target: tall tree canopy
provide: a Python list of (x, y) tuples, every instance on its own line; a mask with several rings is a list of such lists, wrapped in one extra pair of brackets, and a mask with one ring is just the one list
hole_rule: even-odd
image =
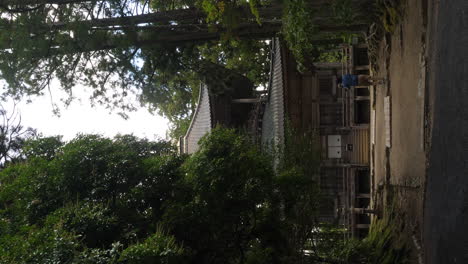
[[(43, 0), (19, 1), (0, 1), (2, 9), (0, 48), (1, 77), (7, 81), (8, 95), (38, 94), (51, 84), (52, 79), (57, 78), (63, 88), (71, 93), (71, 88), (80, 82), (96, 89), (95, 96), (105, 101), (109, 100), (108, 88), (118, 89), (115, 94), (124, 95), (119, 89), (140, 85), (149, 84), (156, 79), (163, 83), (168, 74), (173, 74), (189, 69), (197, 72), (205, 65), (199, 63), (204, 57), (198, 46), (207, 42), (220, 39), (220, 33), (228, 30), (212, 18), (213, 23), (207, 23), (206, 16), (198, 7), (202, 5), (209, 9), (208, 1), (189, 1), (93, 0)], [(248, 15), (250, 11), (238, 7), (239, 25), (231, 21), (229, 31), (239, 37), (268, 37), (278, 30), (279, 22), (268, 22), (261, 26), (256, 23), (253, 15)]]
[[(44, 93), (56, 79), (61, 88), (69, 94), (69, 103), (74, 97), (74, 87), (81, 85), (93, 88), (92, 101), (128, 111), (134, 107), (129, 103), (128, 96), (136, 94), (142, 103), (147, 103), (173, 122), (188, 119), (195, 101), (199, 82), (204, 81), (211, 85), (224, 86), (223, 78), (211, 78), (217, 75), (225, 76), (224, 68), (228, 68), (237, 74), (244, 74), (257, 84), (267, 83), (269, 49), (265, 41), (260, 41), (275, 35), (281, 28), (282, 5), (296, 0), (175, 0), (171, 1), (161, 0), (0, 0), (0, 78), (4, 80), (4, 96), (20, 97), (26, 95), (36, 95)], [(325, 23), (323, 18), (315, 18), (317, 28), (330, 31), (337, 30), (335, 26)], [(308, 7), (320, 7), (329, 1), (320, 0), (309, 3)]]
[[(180, 0), (176, 1), (144, 0), (4, 0), (0, 2), (0, 76), (4, 81), (4, 96), (20, 97), (26, 95), (39, 95), (47, 91), (55, 79), (68, 94), (70, 101), (74, 96), (74, 86), (83, 85), (93, 88), (92, 102), (105, 104), (110, 107), (126, 110), (133, 109), (126, 97), (135, 93), (143, 103), (149, 103), (172, 121), (187, 118), (196, 94), (191, 90), (201, 81), (219, 81), (209, 76), (217, 74), (211, 70), (217, 66), (234, 68), (240, 74), (248, 75), (255, 83), (265, 82), (267, 65), (253, 62), (252, 57), (263, 62), (269, 53), (265, 43), (252, 40), (270, 36), (279, 30), (280, 24), (277, 19), (280, 9), (271, 7), (262, 7), (263, 1), (240, 1)], [(239, 64), (229, 62), (243, 57), (251, 59)], [(259, 14), (266, 21), (259, 21)], [(221, 45), (229, 40), (229, 45)]]

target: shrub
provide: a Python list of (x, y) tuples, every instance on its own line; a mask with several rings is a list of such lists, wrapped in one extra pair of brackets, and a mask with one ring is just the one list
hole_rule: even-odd
[(110, 249), (88, 248), (86, 248), (78, 254), (74, 260), (73, 264), (112, 264), (117, 263), (118, 259), (121, 249), (122, 245), (117, 242), (112, 244)]
[(27, 159), (36, 158), (42, 158), (48, 160), (52, 160), (59, 152), (64, 143), (61, 136), (57, 136), (53, 137), (49, 137), (33, 139), (27, 140), (23, 148), (23, 152)]
[(36, 158), (29, 161), (11, 166), (5, 169), (0, 172), (0, 182), (1, 186), (0, 195), (0, 203), (3, 207), (5, 213), (12, 217), (11, 220), (16, 224), (33, 224), (42, 221), (46, 215), (60, 207), (62, 203), (63, 194), (60, 190), (58, 177), (54, 165), (48, 161), (41, 158)]
[(237, 259), (245, 259), (245, 253), (248, 249), (251, 241), (256, 236), (257, 228), (262, 220), (262, 215), (271, 196), (273, 175), (269, 159), (254, 145), (245, 137), (238, 134), (233, 130), (218, 127), (200, 141), (200, 150), (187, 159), (183, 167), (185, 174), (183, 185), (187, 188), (186, 196), (182, 196), (182, 200), (171, 205), (166, 212), (164, 221), (177, 238), (194, 251), (194, 258), (200, 263), (230, 263)]
[(119, 234), (118, 218), (113, 213), (109, 207), (102, 204), (97, 204), (86, 202), (79, 202), (61, 208), (48, 216), (47, 223), (61, 223), (64, 229), (80, 236), (84, 246), (94, 248), (98, 247), (103, 248), (110, 246), (114, 239), (118, 238)]
[(150, 221), (158, 221), (163, 213), (165, 204), (174, 199), (180, 192), (180, 181), (183, 176), (180, 168), (186, 157), (171, 155), (166, 156), (155, 156), (144, 159), (143, 162), (144, 175), (140, 178), (140, 182), (132, 187), (128, 193), (124, 197), (125, 202), (127, 207), (133, 208), (144, 218), (146, 218)]
[(79, 239), (77, 235), (65, 231), (60, 224), (50, 226), (46, 226), (41, 228), (36, 226), (24, 226), (14, 234), (0, 236), (0, 263), (71, 263), (74, 258), (75, 254), (80, 248)]
[(180, 264), (184, 263), (185, 258), (184, 253), (184, 248), (176, 244), (175, 238), (169, 235), (160, 228), (156, 232), (140, 243), (135, 244), (128, 247), (122, 252), (119, 259), (119, 263), (132, 264)]

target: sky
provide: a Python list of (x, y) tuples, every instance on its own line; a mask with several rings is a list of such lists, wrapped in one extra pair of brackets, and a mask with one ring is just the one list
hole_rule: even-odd
[[(166, 138), (166, 132), (168, 128), (168, 121), (164, 118), (155, 114), (151, 114), (147, 109), (141, 108), (134, 112), (128, 112), (129, 119), (125, 120), (119, 115), (117, 109), (109, 114), (109, 110), (102, 106), (97, 106), (91, 107), (89, 99), (89, 92), (82, 88), (76, 90), (85, 92), (73, 93), (77, 98), (66, 108), (60, 100), (60, 98), (66, 98), (57, 86), (51, 88), (52, 100), (49, 94), (39, 97), (30, 97), (31, 103), (26, 103), (26, 100), (18, 102), (16, 107), (21, 115), (23, 126), (37, 129), (41, 133), (46, 136), (62, 135), (64, 140), (69, 140), (75, 137), (79, 133), (94, 133), (101, 134), (108, 137), (112, 137), (118, 134), (133, 134), (139, 137), (145, 137), (150, 140)], [(58, 104), (60, 111), (60, 116), (53, 115), (53, 103)], [(7, 111), (11, 111), (13, 105), (13, 101), (2, 103)]]

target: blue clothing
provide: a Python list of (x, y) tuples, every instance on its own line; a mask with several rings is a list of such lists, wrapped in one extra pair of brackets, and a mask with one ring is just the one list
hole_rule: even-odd
[(350, 74), (346, 74), (342, 76), (342, 83), (343, 87), (348, 88), (350, 88), (352, 86), (357, 86), (358, 84), (358, 77), (359, 76)]

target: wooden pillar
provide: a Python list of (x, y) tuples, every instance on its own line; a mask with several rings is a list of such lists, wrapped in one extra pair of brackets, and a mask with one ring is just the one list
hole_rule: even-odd
[(356, 198), (370, 198), (370, 194), (366, 193), (358, 193), (356, 196)]
[(357, 224), (356, 227), (358, 229), (369, 229), (370, 225), (368, 224)]

